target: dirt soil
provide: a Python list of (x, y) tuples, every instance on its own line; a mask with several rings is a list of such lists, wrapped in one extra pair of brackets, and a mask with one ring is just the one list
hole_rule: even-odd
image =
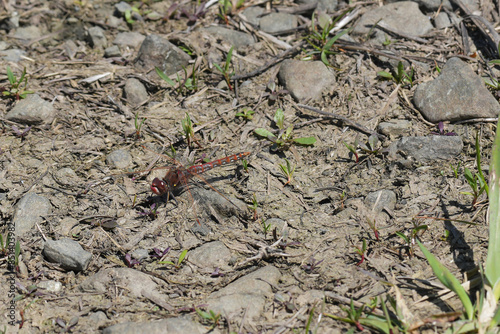
[[(119, 32), (136, 31), (146, 36), (154, 33), (195, 52), (202, 50), (199, 29), (210, 24), (226, 25), (214, 5), (191, 26), (186, 16), (126, 23), (123, 17), (117, 27), (107, 23), (114, 12), (115, 1), (22, 1), (9, 8), (2, 7), (2, 39), (27, 53), (18, 63), (0, 59), (1, 85), (7, 86), (7, 65), (19, 76), (26, 66), (29, 89), (54, 105), (55, 117), (49, 124), (36, 124), (22, 136), (13, 130), (13, 125), (22, 130), (27, 126), (4, 119), (18, 101), (10, 98), (2, 98), (0, 143), (1, 215), (4, 236), (20, 199), (31, 191), (49, 200), (52, 209), (34, 229), (20, 237), (22, 269), (15, 279), (25, 286), (52, 279), (63, 284), (62, 291), (27, 296), (16, 302), (16, 326), (8, 326), (7, 332), (40, 333), (61, 331), (57, 317), (67, 322), (76, 315), (80, 318), (72, 332), (93, 333), (123, 321), (144, 322), (186, 315), (210, 329), (210, 322), (195, 314), (193, 307), (205, 309), (210, 294), (249, 274), (272, 264), (282, 275), (272, 289), (274, 296), (266, 296), (262, 314), (250, 320), (241, 315), (222, 314), (216, 327), (219, 332), (263, 333), (305, 331), (310, 313), (319, 333), (342, 332), (354, 326), (319, 315), (323, 312), (343, 316), (351, 298), (360, 305), (375, 297), (396, 296), (391, 284), (397, 284), (419, 330), (438, 330), (441, 324), (429, 321), (429, 316), (461, 309), (456, 298), (444, 300), (434, 297), (440, 286), (425, 286), (416, 279), (437, 282), (416, 244), (406, 244), (396, 231), (411, 237), (412, 229), (423, 224), (428, 228), (418, 235), (435, 256), (459, 278), (486, 259), (488, 231), (484, 202), (471, 209), (472, 197), (461, 193), (470, 190), (463, 175), (464, 166), (475, 172), (475, 135), (478, 131), (484, 170), (488, 166), (495, 123), (445, 124), (446, 130), (460, 135), (465, 143), (462, 153), (452, 160), (425, 163), (391, 159), (382, 150), (370, 155), (361, 152), (359, 163), (343, 143), (368, 142), (368, 135), (345, 123), (301, 108), (286, 91), (271, 97), (268, 82), (276, 82), (279, 63), (236, 83), (237, 93), (228, 89), (221, 74), (209, 64), (204, 54), (192, 54), (192, 60), (201, 57), (197, 90), (178, 92), (157, 77), (153, 69), (145, 72), (134, 67), (138, 48), (124, 48), (120, 57), (104, 58), (102, 49), (90, 47), (84, 36), (89, 27), (101, 26), (109, 44)], [(416, 65), (414, 86), (404, 85), (395, 96), (396, 83), (377, 78), (377, 71), (394, 69), (394, 62), (366, 50), (335, 48), (336, 53), (328, 58), (336, 74), (336, 84), (327, 88), (319, 100), (300, 102), (346, 118), (376, 132), (380, 122), (396, 119), (412, 121), (406, 136), (427, 136), (438, 127), (424, 120), (411, 103), (415, 86), (436, 76), (435, 64), (442, 66), (448, 57), (461, 54), (461, 37), (453, 28), (433, 31), (426, 46), (396, 36), (387, 48), (428, 61)], [(152, 300), (131, 295), (128, 288), (111, 284), (104, 293), (82, 291), (79, 285), (102, 269), (130, 267), (163, 283), (163, 293), (170, 297), (163, 307)], [(175, 199), (150, 193), (151, 179), (181, 166), (222, 158), (241, 152), (249, 152), (247, 170), (241, 162), (209, 171), (174, 192)], [(89, 265), (83, 272), (66, 271), (42, 255), (45, 239), (57, 239), (72, 238), (93, 255)], [(284, 50), (261, 38), (257, 43), (239, 49), (231, 60), (236, 76), (251, 72), (271, 60), (278, 59)], [(292, 145), (275, 151), (270, 141), (254, 135), (255, 128), (276, 129), (273, 116), (279, 107), (285, 112), (285, 125), (294, 124), (294, 138), (313, 136), (318, 140), (311, 146)], [(223, 268), (200, 267), (189, 254), (200, 246), (219, 240), (232, 252), (230, 258)], [(39, 25), (43, 37), (28, 41), (11, 37), (14, 29), (5, 23), (15, 9), (20, 15), (20, 26)], [(149, 99), (138, 105), (131, 104), (123, 94), (126, 79), (138, 78), (148, 91)], [(365, 197), (379, 190), (390, 190), (396, 194), (396, 205), (376, 212)], [(189, 148), (180, 124), (187, 112), (193, 121), (196, 141)], [(172, 247), (163, 260), (175, 262), (184, 249), (188, 258), (179, 265), (161, 264), (152, 256), (154, 247), (161, 250)], [(130, 153), (130, 162), (121, 169), (106, 160), (117, 149)], [(310, 26), (279, 37), (294, 46), (310, 33)], [(143, 2), (142, 12), (152, 7), (165, 16), (171, 3)], [(279, 166), (287, 158), (295, 170), (289, 183)], [(150, 256), (128, 264), (125, 256), (144, 249)], [(223, 42), (214, 50), (222, 66), (229, 46)], [(78, 51), (70, 58), (64, 44), (67, 39), (75, 40)], [(302, 59), (313, 49), (305, 43), (291, 58)], [(251, 119), (235, 116), (246, 109), (256, 111)], [(81, 80), (110, 71), (106, 77), (88, 83)], [(387, 147), (398, 138), (381, 137), (380, 147)], [(135, 115), (145, 120), (139, 133), (134, 125)], [(8, 272), (5, 257), (0, 262), (2, 277)], [(233, 14), (228, 26), (237, 28), (238, 17)], [(169, 158), (171, 147), (176, 149), (178, 163)], [(98, 321), (92, 315), (101, 310), (107, 317)], [(366, 241), (364, 262), (357, 252)], [(285, 2), (272, 7), (293, 8), (297, 5)], [(478, 58), (462, 57), (474, 65)], [(451, 167), (459, 166), (456, 178)], [(5, 286), (1, 297), (8, 299)], [(258, 208), (251, 209), (254, 197)], [(362, 11), (374, 5), (364, 4)]]

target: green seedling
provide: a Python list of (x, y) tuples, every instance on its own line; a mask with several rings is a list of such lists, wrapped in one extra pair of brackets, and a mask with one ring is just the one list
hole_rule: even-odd
[(248, 161), (245, 159), (242, 160), (242, 165), (245, 172), (248, 173)]
[[(26, 89), (27, 85), (26, 68), (24, 68), (20, 78), (16, 78), (9, 66), (7, 66), (7, 73), (8, 79), (10, 86), (7, 87), (5, 86), (0, 87), (0, 92), (2, 92), (3, 96), (9, 98), (13, 98), (16, 100), (18, 100), (26, 98), (28, 94), (33, 94), (34, 92)], [(23, 88), (21, 86), (24, 84)]]
[(20, 292), (20, 294), (14, 297), (12, 301), (17, 301), (25, 299), (31, 297), (36, 297), (44, 295), (44, 294), (38, 291), (37, 292), (38, 288), (36, 285), (30, 285), (26, 287), (17, 281), (15, 284)]
[[(380, 299), (380, 305), (384, 315), (375, 314), (374, 311), (377, 307), (379, 303), (377, 297), (372, 298), (369, 304), (365, 304), (356, 309), (352, 300), (349, 308), (341, 308), (347, 313), (347, 317), (340, 317), (335, 315), (324, 313), (322, 314), (330, 318), (355, 325), (358, 331), (364, 331), (364, 326), (369, 327), (380, 333), (390, 334), (395, 333), (407, 333), (409, 326), (407, 318), (409, 317), (407, 312), (404, 311), (407, 309), (403, 299), (399, 297), (399, 301), (388, 295), (386, 295), (386, 300)], [(387, 303), (392, 309), (390, 312), (386, 304)], [(396, 293), (400, 295), (400, 293), (395, 286)]]
[(258, 212), (257, 214), (258, 207), (258, 203), (256, 197), (256, 196), (254, 193), (252, 200), (252, 205), (249, 205), (248, 207), (252, 212), (253, 210), (253, 219), (255, 222), (258, 218)]
[(141, 118), (143, 119), (139, 120), (139, 113), (138, 111), (135, 115), (135, 119), (134, 121), (136, 132), (136, 138), (137, 140), (140, 139), (141, 135), (141, 129), (143, 125), (146, 120), (146, 118)]
[(375, 237), (376, 240), (379, 241), (379, 232), (376, 226), (376, 221), (368, 218), (367, 219), (368, 224), (374, 233)]
[(21, 249), (20, 248), (20, 242), (18, 241), (16, 241), (15, 248), (15, 254), (14, 261), (15, 271), (19, 273), (20, 269), (19, 268), (19, 258)]
[(12, 234), (10, 233), (5, 234), (7, 235), (5, 242), (5, 245), (4, 243), (3, 236), (4, 235), (0, 234), (0, 253), (2, 257), (7, 256), (9, 251), (8, 252), (8, 247), (11, 237)]
[(270, 224), (269, 222), (267, 225), (265, 221), (262, 221), (262, 225), (264, 234), (266, 236), (270, 230), (272, 226), (271, 222)]
[(409, 237), (404, 234), (404, 233), (397, 231), (394, 233), (398, 236), (402, 238), (405, 244), (404, 248), (406, 249), (409, 256), (411, 258), (414, 254), (414, 246), (416, 242), (418, 236), (420, 232), (424, 233), (428, 228), (428, 226), (426, 225), (419, 225), (414, 219), (413, 223), (414, 227), (410, 230), (410, 235)]
[(235, 117), (241, 117), (248, 121), (253, 119), (253, 114), (256, 113), (252, 110), (245, 108), (243, 108), (242, 111), (236, 113)]
[[(322, 62), (327, 66), (331, 66), (328, 60), (328, 56), (335, 54), (331, 50), (334, 44), (340, 37), (349, 32), (352, 29), (347, 29), (337, 34), (333, 37), (329, 39), (329, 32), (335, 27), (336, 23), (349, 13), (352, 9), (352, 8), (345, 11), (339, 16), (333, 20), (331, 19), (329, 15), (324, 12), (318, 14), (317, 21), (314, 13), (312, 17), (311, 33), (304, 39), (313, 47), (314, 51), (308, 53), (305, 59), (311, 59), (315, 58), (319, 55)], [(322, 29), (318, 30), (318, 25)]]
[[(234, 46), (232, 46), (228, 52), (225, 63), (223, 68), (221, 67), (217, 64), (213, 64), (219, 72), (223, 75), (229, 90), (233, 90), (230, 80), (233, 75), (235, 74), (233, 70), (230, 74), (230, 68), (233, 50), (234, 50)], [(225, 0), (223, 1), (227, 1), (229, 0)]]
[(478, 203), (478, 199), (484, 191), (489, 198), (489, 188), (481, 167), (481, 157), (480, 152), (479, 137), (476, 133), (476, 140), (475, 144), (476, 152), (476, 161), (478, 172), (474, 176), (468, 168), (464, 168), (464, 176), (471, 189), (471, 192), (460, 192), (463, 194), (472, 196), (473, 200), (471, 206), (472, 209), (476, 208)]
[(283, 185), (286, 185), (292, 182), (293, 180), (293, 175), (295, 171), (295, 166), (292, 167), (290, 162), (289, 160), (285, 158), (285, 164), (279, 164), (281, 170), (285, 177), (287, 177), (287, 182)]
[(191, 143), (194, 142), (200, 146), (194, 136), (194, 129), (193, 124), (188, 113), (187, 112), (185, 117), (181, 122), (183, 133), (186, 139), (188, 147), (191, 147)]
[(187, 69), (183, 65), (184, 76), (184, 80), (177, 74), (176, 82), (171, 79), (162, 70), (155, 66), (155, 70), (159, 77), (172, 87), (179, 95), (185, 95), (189, 92), (198, 91), (197, 78), (197, 70), (196, 72), (197, 67), (194, 65), (191, 75), (188, 77)]
[(385, 36), (385, 40), (382, 44), (385, 46), (389, 46), (392, 42), (387, 34)]
[(174, 266), (177, 271), (181, 267), (183, 262), (185, 259), (188, 252), (188, 250), (186, 249), (181, 252), (177, 261), (177, 263), (175, 263), (171, 261), (161, 261), (157, 263), (160, 264), (168, 264)]
[(278, 128), (278, 136), (274, 135), (273, 133), (266, 129), (262, 128), (258, 128), (253, 131), (259, 136), (264, 137), (274, 143), (270, 149), (274, 151), (279, 150), (284, 150), (289, 148), (293, 144), (303, 145), (307, 146), (312, 145), (316, 142), (316, 138), (312, 136), (310, 137), (293, 138), (293, 125), (288, 126), (285, 131), (284, 122), (284, 113), (282, 109), (278, 108), (274, 116), (274, 120)]
[(243, 5), (245, 0), (219, 0), (219, 9), (218, 16), (224, 21), (226, 25), (229, 25), (229, 20), (228, 16), (234, 11), (238, 9)]
[(394, 81), (396, 84), (413, 86), (414, 74), (414, 68), (412, 67), (410, 68), (410, 72), (408, 73), (404, 70), (404, 66), (402, 62), (400, 61), (397, 66), (397, 70), (392, 73), (386, 72), (388, 71), (383, 71), (377, 72), (377, 76), (382, 77), (382, 78)]
[(213, 329), (218, 326), (220, 319), (221, 315), (220, 313), (216, 313), (210, 309), (208, 313), (198, 308), (195, 308), (196, 312), (203, 320), (207, 321), (210, 325), (210, 329)]
[(455, 168), (452, 164), (450, 164), (450, 168), (452, 169), (454, 176), (454, 177), (458, 179), (459, 171), (461, 163), (460, 160)]
[(371, 135), (368, 139), (368, 143), (366, 144), (359, 142), (359, 137), (356, 137), (353, 145), (350, 145), (345, 142), (343, 142), (347, 149), (355, 156), (356, 164), (360, 162), (359, 156), (358, 149), (367, 155), (366, 158), (377, 155), (383, 149), (379, 144), (379, 138), (375, 135)]
[(364, 262), (366, 254), (367, 246), (366, 240), (364, 238), (362, 241), (362, 247), (360, 248), (356, 246), (355, 245), (356, 251), (360, 256), (361, 258), (360, 261), (355, 265), (358, 266), (359, 266)]

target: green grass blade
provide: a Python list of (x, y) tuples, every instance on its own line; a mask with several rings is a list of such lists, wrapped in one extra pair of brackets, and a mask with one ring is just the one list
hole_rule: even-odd
[(441, 264), (433, 254), (429, 252), (421, 242), (418, 239), (417, 242), (421, 250), (428, 261), (434, 273), (439, 280), (444, 285), (449, 289), (453, 291), (457, 294), (461, 301), (466, 313), (467, 319), (472, 320), (474, 313), (474, 307), (467, 293), (460, 283), (457, 278), (455, 278), (445, 266)]
[[(480, 180), (486, 181), (482, 171), (481, 165), (480, 146), (479, 139), (479, 135), (480, 134), (476, 133), (476, 140), (475, 144), (476, 154), (476, 159), (478, 171), (479, 177), (480, 175)], [(487, 183), (485, 182), (484, 181), (484, 186), (487, 196), (489, 196), (489, 188)]]
[(7, 68), (7, 73), (8, 79), (11, 85), (14, 85), (16, 83), (16, 79), (10, 67), (8, 65)]
[(316, 142), (316, 138), (312, 136), (310, 137), (308, 137), (296, 138), (292, 140), (298, 144), (303, 145), (312, 145)]
[(155, 67), (155, 70), (159, 77), (169, 84), (173, 87), (176, 85), (174, 81), (169, 78), (166, 74), (157, 67)]
[(254, 130), (254, 133), (260, 136), (267, 138), (271, 137), (275, 137), (276, 136), (269, 131), (265, 129), (261, 128), (258, 128)]
[(489, 231), (489, 243), (487, 257), (485, 265), (485, 275), (487, 283), (492, 287), (495, 298), (498, 302), (500, 298), (500, 264), (498, 261), (498, 254), (500, 254), (500, 179), (500, 128), (498, 126), (492, 150), (492, 154), (490, 170), (490, 178), (489, 209), (488, 213)]

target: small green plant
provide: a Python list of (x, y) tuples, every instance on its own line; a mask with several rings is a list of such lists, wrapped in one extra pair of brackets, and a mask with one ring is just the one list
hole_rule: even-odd
[(295, 166), (292, 167), (290, 162), (289, 160), (285, 158), (285, 164), (279, 164), (281, 170), (285, 177), (287, 177), (287, 182), (283, 185), (286, 185), (292, 182), (293, 180), (293, 175), (295, 171)]
[(266, 129), (260, 128), (255, 129), (254, 133), (269, 140), (274, 143), (271, 149), (272, 151), (288, 149), (292, 144), (306, 145), (312, 145), (316, 142), (316, 138), (312, 136), (310, 137), (293, 138), (293, 125), (288, 126), (285, 131), (284, 122), (284, 113), (282, 109), (278, 108), (274, 116), (274, 120), (278, 128), (278, 136), (275, 136), (273, 133)]
[(262, 224), (264, 235), (267, 235), (270, 230), (272, 226), (272, 224), (270, 223), (266, 224), (266, 223), (263, 219)]
[(146, 118), (141, 118), (143, 119), (139, 120), (139, 113), (138, 111), (135, 115), (135, 119), (134, 122), (136, 131), (135, 135), (137, 140), (140, 139), (141, 135), (141, 129), (143, 125), (146, 120)]
[(206, 312), (198, 308), (195, 308), (196, 312), (203, 320), (207, 321), (210, 325), (210, 329), (213, 329), (218, 326), (221, 317), (220, 313), (215, 313), (214, 311), (210, 310)]
[(183, 133), (186, 139), (188, 147), (191, 147), (191, 143), (194, 142), (198, 144), (194, 136), (194, 129), (193, 124), (188, 113), (187, 112), (185, 117), (181, 122)]
[(404, 248), (406, 249), (409, 256), (412, 257), (414, 254), (414, 246), (416, 242), (417, 237), (421, 231), (424, 232), (428, 229), (428, 225), (420, 225), (415, 221), (417, 220), (413, 220), (413, 227), (410, 231), (410, 235), (409, 237), (404, 234), (404, 233), (397, 231), (394, 233), (398, 236), (403, 239), (403, 240), (405, 244)]
[(475, 146), (476, 152), (476, 161), (478, 172), (474, 176), (468, 168), (464, 168), (464, 176), (471, 189), (471, 192), (460, 192), (463, 194), (469, 195), (473, 197), (473, 200), (471, 205), (472, 209), (476, 208), (478, 203), (478, 199), (484, 191), (489, 198), (489, 188), (481, 167), (481, 158), (480, 151), (479, 136), (477, 133), (476, 136)]
[(362, 247), (360, 248), (356, 246), (355, 245), (356, 251), (361, 258), (360, 260), (356, 265), (356, 266), (360, 266), (363, 263), (365, 259), (367, 247), (367, 244), (365, 239), (363, 239), (362, 242)]
[(412, 67), (410, 68), (410, 72), (408, 73), (404, 70), (404, 66), (402, 62), (398, 62), (397, 70), (392, 73), (386, 72), (388, 71), (383, 71), (377, 72), (377, 76), (379, 76), (385, 79), (391, 80), (395, 82), (397, 84), (413, 86), (414, 74), (414, 68)]
[(160, 69), (157, 67), (154, 68), (159, 77), (172, 87), (179, 95), (186, 95), (190, 92), (198, 91), (197, 76), (197, 67), (195, 66), (193, 67), (191, 75), (189, 77), (187, 70), (183, 65), (184, 76), (183, 80), (177, 73), (176, 83)]
[(382, 147), (378, 145), (380, 141), (376, 135), (371, 135), (368, 139), (368, 143), (366, 144), (359, 142), (359, 137), (356, 137), (353, 145), (350, 145), (345, 142), (343, 142), (346, 147), (355, 157), (356, 164), (360, 162), (360, 160), (358, 152), (358, 148), (368, 156), (365, 158), (376, 155), (381, 151)]
[(247, 174), (248, 172), (248, 161), (245, 159), (243, 159), (242, 162), (243, 169)]
[(8, 254), (8, 245), (10, 241), (11, 237), (12, 234), (10, 233), (5, 234), (7, 235), (5, 242), (5, 245), (4, 243), (3, 236), (4, 235), (0, 234), (0, 256), (7, 256)]
[[(306, 59), (314, 59), (318, 54), (322, 62), (327, 66), (331, 66), (328, 60), (328, 56), (335, 54), (331, 50), (334, 44), (340, 37), (349, 32), (352, 29), (347, 29), (337, 34), (333, 38), (328, 39), (330, 31), (335, 27), (336, 23), (349, 13), (353, 9), (349, 9), (333, 20), (331, 19), (329, 15), (324, 12), (318, 14), (317, 23), (314, 13), (311, 22), (311, 33), (304, 39), (312, 46), (314, 50), (308, 53)], [(321, 27), (320, 31), (317, 26)]]
[(253, 204), (248, 206), (248, 207), (252, 212), (253, 210), (253, 220), (256, 221), (257, 221), (258, 217), (258, 211), (257, 213), (258, 208), (258, 204), (257, 199), (255, 194), (253, 194), (252, 203)]
[(460, 160), (455, 168), (452, 164), (450, 164), (450, 168), (452, 169), (454, 176), (454, 177), (458, 179), (460, 166), (461, 164)]
[(236, 113), (235, 117), (241, 117), (248, 121), (253, 119), (253, 115), (255, 112), (249, 109), (245, 108), (243, 108), (242, 111)]
[(227, 25), (229, 24), (229, 20), (228, 17), (231, 13), (239, 8), (243, 5), (245, 0), (219, 0), (219, 10), (218, 15), (225, 23)]
[(176, 263), (175, 263), (171, 261), (161, 261), (157, 263), (160, 264), (168, 264), (174, 266), (177, 271), (181, 267), (183, 262), (185, 259), (188, 252), (187, 248), (180, 253), (180, 254)]
[(18, 282), (15, 283), (15, 284), (20, 292), (20, 294), (14, 297), (13, 301), (17, 301), (32, 297), (36, 297), (41, 296), (44, 294), (38, 291), (38, 287), (34, 284), (26, 287), (22, 284)]
[[(0, 87), (0, 92), (2, 92), (3, 96), (9, 98), (13, 98), (17, 100), (26, 98), (28, 94), (32, 94), (35, 92), (28, 90), (26, 90), (27, 86), (26, 68), (24, 67), (23, 71), (20, 78), (16, 78), (9, 66), (7, 66), (7, 73), (8, 79), (10, 86), (6, 87), (7, 86)], [(21, 86), (24, 84), (23, 88)]]
[(379, 233), (378, 229), (376, 225), (376, 221), (371, 219), (367, 218), (368, 225), (369, 225), (371, 229), (374, 232), (375, 238), (378, 242), (379, 240)]
[[(231, 64), (232, 54), (234, 49), (233, 45), (228, 52), (225, 63), (223, 68), (219, 66), (219, 65), (215, 63), (213, 64), (219, 72), (223, 75), (229, 90), (233, 90), (230, 80), (233, 75), (235, 74), (234, 71), (230, 73), (229, 69)], [(229, 0), (225, 0), (223, 1), (227, 1)]]

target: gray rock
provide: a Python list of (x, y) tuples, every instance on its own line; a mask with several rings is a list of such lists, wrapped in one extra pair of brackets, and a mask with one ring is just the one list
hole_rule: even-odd
[(452, 23), (447, 13), (443, 12), (440, 12), (434, 20), (434, 23), (437, 29), (443, 29), (451, 26), (452, 24)]
[(68, 217), (64, 217), (56, 228), (56, 230), (60, 235), (65, 236), (69, 236), (71, 232), (72, 228), (78, 225), (78, 221), (74, 218), (67, 216)]
[(9, 120), (12, 121), (24, 124), (33, 125), (44, 123), (46, 124), (51, 123), (55, 115), (55, 110), (51, 102), (46, 101), (36, 94), (28, 94), (26, 98), (21, 100), (9, 111), (5, 117)]
[(338, 4), (338, 0), (298, 0), (297, 3), (300, 4), (308, 4), (317, 3), (317, 5), (316, 10), (330, 12), (334, 12), (337, 8)]
[(48, 199), (45, 198), (34, 193), (29, 193), (23, 196), (16, 206), (13, 217), (13, 223), (15, 226), (15, 233), (17, 237), (20, 237), (27, 232), (33, 229), (36, 223), (42, 223), (43, 217), (51, 212), (51, 205)]
[(226, 194), (219, 193), (213, 190), (205, 189), (201, 187), (190, 187), (190, 191), (192, 195), (194, 200), (201, 206), (205, 207), (206, 212), (210, 212), (210, 206), (216, 210), (218, 214), (220, 214), (226, 217), (230, 217), (236, 215), (240, 215), (247, 210), (246, 204), (239, 200), (233, 197)]
[(129, 46), (135, 48), (139, 47), (146, 37), (144, 35), (137, 32), (122, 32), (117, 34), (113, 42), (113, 44), (121, 46)]
[(246, 8), (242, 13), (245, 17), (249, 23), (253, 24), (254, 26), (258, 27), (262, 15), (265, 11), (265, 9), (261, 7), (255, 6), (251, 6), (253, 7)]
[(430, 136), (428, 137), (404, 137), (391, 145), (390, 150), (392, 152), (399, 152), (406, 156), (410, 156), (421, 162), (427, 162), (437, 160), (448, 160), (453, 158), (457, 155), (460, 154), (463, 148), (463, 144), (462, 139), (458, 136)]
[(450, 58), (439, 75), (435, 80), (420, 84), (417, 88), (414, 95), (415, 106), (420, 110), (425, 118), (431, 122), (448, 121), (456, 121), (474, 118), (486, 118), (497, 117), (500, 109), (500, 105), (488, 90), (480, 77), (476, 75), (468, 65), (458, 58)]
[(68, 167), (57, 170), (54, 174), (54, 178), (58, 181), (58, 183), (65, 185), (73, 185), (80, 182), (81, 181), (77, 174), (71, 169), (71, 168)]
[(140, 261), (149, 257), (149, 253), (148, 250), (144, 249), (140, 248), (142, 249), (137, 249), (132, 252), (131, 251), (132, 258)]
[(396, 194), (390, 190), (385, 189), (370, 193), (365, 197), (365, 202), (370, 210), (374, 210), (376, 212), (381, 212), (385, 208), (392, 210), (395, 208), (396, 200)]
[(262, 315), (266, 298), (272, 298), (273, 294), (272, 288), (269, 284), (277, 284), (281, 274), (277, 268), (273, 266), (266, 266), (231, 283), (227, 286), (216, 292), (212, 293), (207, 301), (209, 309), (225, 314), (230, 317), (242, 313), (246, 310), (246, 317), (250, 319), (256, 318)]
[[(179, 317), (175, 318), (172, 318), (148, 322), (127, 322), (110, 326), (106, 328), (101, 332), (104, 334), (133, 334), (137, 333), (160, 334), (168, 333), (169, 334), (203, 334), (207, 333), (207, 328), (196, 322), (186, 317)], [(216, 328), (208, 332), (215, 334), (219, 334), (221, 332)]]
[(108, 268), (106, 269), (102, 269), (97, 273), (93, 275), (80, 284), (79, 289), (82, 291), (88, 291), (105, 293), (114, 286), (118, 285), (124, 287), (132, 297), (143, 297), (143, 290), (147, 293), (152, 293), (160, 298), (165, 299), (167, 298), (158, 290), (158, 286), (150, 276), (139, 271), (129, 268)]
[(60, 282), (52, 280), (45, 280), (47, 281), (42, 281), (38, 283), (37, 282), (37, 287), (43, 289), (47, 290), (48, 292), (55, 293), (59, 293), (62, 289), (62, 285)]
[(104, 33), (103, 29), (97, 26), (95, 26), (88, 29), (88, 39), (90, 46), (94, 48), (105, 49), (107, 46), (107, 40)]
[(57, 241), (49, 240), (44, 244), (43, 254), (48, 261), (58, 263), (63, 269), (77, 271), (85, 270), (90, 262), (92, 257), (91, 253), (84, 250), (79, 243), (71, 239), (65, 238)]
[(236, 48), (238, 48), (253, 44), (255, 42), (254, 38), (250, 35), (242, 32), (226, 28), (217, 26), (212, 26), (205, 29), (207, 31), (211, 34), (218, 36), (221, 39), (227, 42)]
[(112, 45), (104, 50), (104, 56), (109, 58), (112, 57), (117, 57), (121, 56), (121, 53), (120, 48), (116, 45)]
[(260, 19), (260, 27), (264, 32), (271, 33), (276, 33), (287, 30), (296, 28), (298, 25), (297, 17), (294, 15), (286, 13), (271, 13), (271, 14), (264, 16)]
[(222, 242), (218, 241), (213, 242), (207, 243), (189, 252), (189, 260), (195, 265), (208, 271), (212, 271), (216, 268), (220, 268), (222, 269), (230, 267), (228, 264), (231, 258), (231, 252)]
[(379, 132), (385, 135), (392, 137), (396, 137), (408, 132), (412, 125), (411, 121), (405, 120), (394, 119), (387, 122), (381, 122), (378, 126), (378, 128)]
[(98, 311), (96, 312), (92, 312), (89, 316), (89, 321), (95, 325), (93, 326), (99, 327), (103, 324), (102, 323), (107, 321), (108, 319), (106, 315), (103, 311)]
[[(155, 67), (159, 67), (164, 72), (168, 75), (173, 74), (182, 69), (183, 66), (187, 66), (190, 59), (190, 56), (174, 45), (167, 40), (157, 35), (149, 35), (144, 40), (139, 50), (138, 55), (135, 61), (136, 67), (141, 70), (148, 71)], [(157, 77), (156, 73), (153, 75)]]
[(0, 55), (4, 60), (16, 63), (20, 61), (22, 55), (24, 55), (27, 53), (23, 50), (17, 49), (10, 49), (8, 50), (0, 51)]
[(0, 41), (0, 51), (3, 51), (7, 49), (10, 45), (10, 44), (4, 41)]
[[(437, 11), (441, 6), (451, 11), (452, 11), (458, 8), (457, 6), (451, 4), (449, 0), (417, 0), (415, 1), (419, 6), (419, 7), (424, 9), (430, 12)], [(478, 2), (474, 0), (461, 0), (463, 4), (464, 4), (472, 11), (479, 10)], [(393, 0), (388, 2), (394, 2)]]
[(39, 27), (35, 26), (28, 26), (24, 27), (17, 28), (13, 36), (14, 37), (18, 39), (30, 40), (33, 39), (38, 38), (42, 36), (42, 33)]
[(114, 166), (119, 169), (123, 169), (129, 166), (132, 162), (132, 158), (130, 154), (127, 150), (119, 149), (110, 153), (106, 159), (107, 163)]
[(278, 78), (281, 84), (298, 101), (307, 100), (314, 100), (320, 98), (323, 91), (331, 88), (335, 82), (335, 76), (333, 71), (328, 68), (320, 61), (316, 61), (310, 62), (294, 60), (287, 60), (283, 61), (278, 74)]
[(143, 102), (148, 99), (148, 95), (145, 87), (140, 80), (134, 78), (130, 78), (126, 80), (124, 88), (124, 94), (126, 99), (129, 104), (133, 105), (137, 105)]
[[(366, 12), (361, 18), (353, 30), (353, 34), (364, 35), (368, 34), (374, 25), (381, 20), (382, 20), (384, 24), (394, 29), (403, 33), (415, 36), (421, 36), (428, 33), (433, 27), (428, 17), (423, 14), (422, 13), (415, 2), (405, 1), (401, 1), (372, 9)], [(378, 29), (372, 29), (375, 34), (374, 41), (381, 43), (385, 42), (385, 32)]]
[(123, 17), (126, 11), (131, 11), (132, 9), (132, 7), (127, 2), (123, 1), (122, 1), (114, 5), (115, 9), (115, 15), (119, 17)]

